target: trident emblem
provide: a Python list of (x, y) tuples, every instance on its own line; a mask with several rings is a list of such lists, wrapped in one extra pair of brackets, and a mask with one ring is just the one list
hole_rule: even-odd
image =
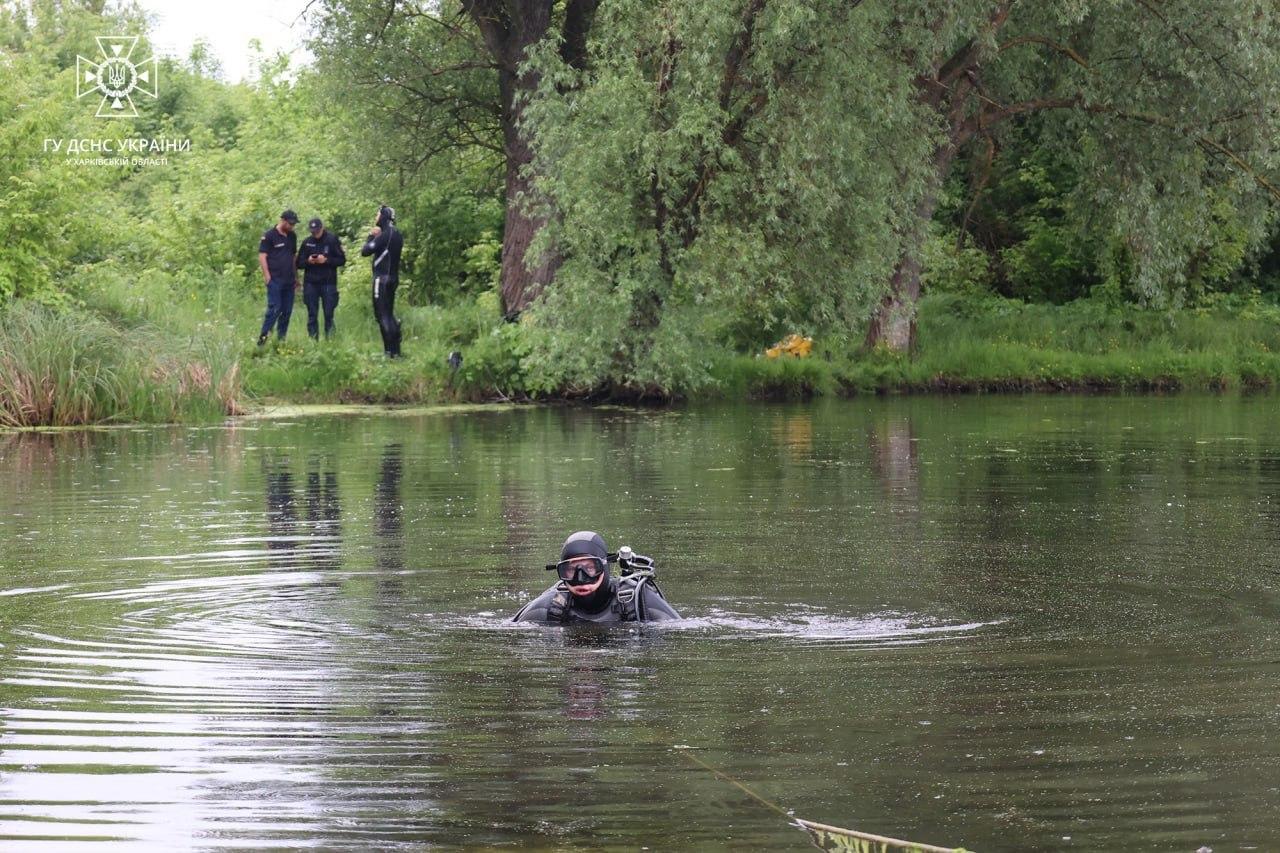
[(158, 97), (158, 64), (155, 56), (136, 64), (129, 59), (139, 37), (113, 36), (96, 38), (103, 60), (98, 63), (77, 54), (77, 99), (98, 91), (102, 96), (102, 100), (95, 115), (101, 118), (115, 118), (138, 117), (138, 112), (131, 96), (135, 90), (154, 98)]

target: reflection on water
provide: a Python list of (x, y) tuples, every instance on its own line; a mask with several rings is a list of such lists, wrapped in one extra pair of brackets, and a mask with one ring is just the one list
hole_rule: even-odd
[(615, 640), (615, 631), (594, 626), (584, 625), (560, 632), (567, 648), (576, 652), (564, 675), (564, 713), (566, 720), (589, 721), (602, 719), (605, 715), (607, 696), (606, 679), (610, 668), (600, 656), (591, 654), (592, 650), (607, 650)]
[(400, 598), (403, 594), (404, 584), (402, 573), (405, 568), (403, 516), (404, 512), (401, 500), (401, 482), (403, 470), (402, 450), (401, 445), (392, 443), (382, 450), (378, 479), (374, 487), (373, 528), (375, 535), (373, 546), (375, 553), (375, 565), (378, 572), (378, 587), (384, 597)]
[(287, 459), (269, 462), (264, 461), (266, 490), (266, 516), (269, 535), (266, 540), (266, 548), (292, 550), (296, 548), (299, 531), (298, 517), (292, 472)]
[(336, 569), (340, 566), (341, 520), (341, 501), (337, 483), (337, 472), (325, 466), (325, 470), (308, 470), (307, 477), (305, 515), (311, 539), (327, 543), (327, 547), (313, 549), (311, 556), (312, 565), (319, 571)]
[[(386, 848), (444, 844), (573, 848), (806, 849), (805, 835), (672, 749), (682, 745), (805, 818), (974, 849), (1280, 849), (1275, 724), (1280, 667), (1277, 531), (1280, 454), (1270, 399), (1027, 399), (884, 401), (663, 411), (548, 409), (379, 418), (366, 415), (200, 427), (0, 436), (0, 793), (0, 847), (20, 849), (250, 847)], [(671, 625), (570, 631), (507, 623), (510, 613), (548, 583), (542, 567), (567, 533), (588, 526), (658, 558), (664, 589), (688, 619)]]
[(892, 505), (910, 508), (913, 515), (918, 510), (920, 497), (920, 473), (916, 441), (910, 417), (887, 415), (869, 427), (867, 433), (867, 446), (870, 451), (872, 468), (883, 490)]

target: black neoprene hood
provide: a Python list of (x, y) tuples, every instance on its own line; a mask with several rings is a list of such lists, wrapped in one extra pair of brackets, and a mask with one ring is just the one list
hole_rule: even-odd
[(565, 542), (562, 547), (560, 559), (563, 560), (578, 556), (592, 556), (604, 560), (608, 559), (607, 545), (600, 534), (590, 531), (580, 531), (571, 535)]
[(614, 595), (613, 586), (607, 561), (608, 557), (607, 547), (604, 538), (592, 531), (580, 531), (568, 537), (561, 549), (561, 560), (582, 556), (597, 557), (605, 563), (602, 579), (596, 589), (585, 597), (573, 596), (575, 605), (589, 612), (596, 612), (608, 606)]

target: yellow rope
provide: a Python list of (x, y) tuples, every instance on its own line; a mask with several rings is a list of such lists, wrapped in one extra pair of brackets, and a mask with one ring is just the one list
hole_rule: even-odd
[[(882, 850), (889, 847), (900, 848), (915, 853), (966, 853), (962, 848), (949, 848), (909, 841), (837, 827), (796, 818), (795, 822), (816, 835), (830, 835), (879, 845)], [(861, 845), (847, 844), (838, 846), (859, 850), (871, 848)]]
[(872, 853), (871, 844), (879, 845), (879, 850), (887, 852), (890, 847), (916, 853), (966, 853), (963, 848), (950, 848), (914, 842), (818, 823), (797, 818), (778, 804), (766, 798), (735, 778), (700, 759), (687, 748), (675, 748), (693, 763), (710, 772), (718, 778), (738, 789), (757, 802), (780, 815), (788, 821), (809, 831), (817, 844), (827, 850), (824, 836), (830, 836), (834, 849)]
[(777, 804), (765, 798), (737, 780), (700, 759), (687, 750), (680, 750), (688, 759), (710, 772), (724, 781), (736, 787), (758, 802), (776, 812), (789, 821), (795, 820), (787, 811)]

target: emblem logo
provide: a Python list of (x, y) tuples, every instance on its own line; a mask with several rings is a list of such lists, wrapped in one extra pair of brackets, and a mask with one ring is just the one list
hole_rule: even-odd
[(131, 118), (139, 115), (131, 94), (136, 91), (154, 98), (158, 97), (158, 63), (154, 56), (135, 64), (130, 57), (139, 39), (137, 36), (96, 37), (102, 60), (97, 62), (77, 54), (77, 99), (100, 92), (102, 99), (95, 115), (101, 118)]

